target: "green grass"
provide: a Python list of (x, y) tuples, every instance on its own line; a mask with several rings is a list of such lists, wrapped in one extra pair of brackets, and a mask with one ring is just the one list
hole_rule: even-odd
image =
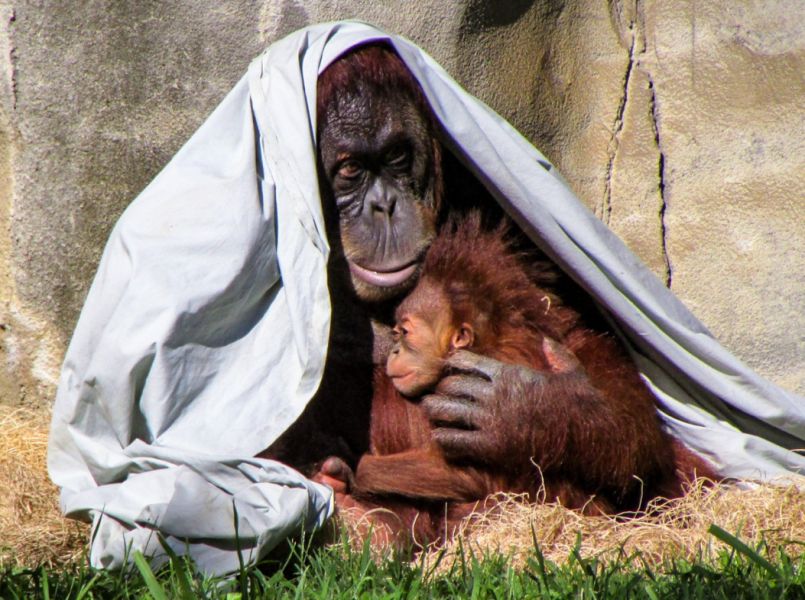
[(772, 558), (765, 547), (752, 548), (728, 532), (713, 526), (710, 533), (728, 546), (717, 552), (714, 560), (689, 562), (681, 559), (661, 567), (651, 566), (639, 555), (626, 556), (609, 564), (581, 557), (576, 548), (562, 564), (545, 560), (537, 546), (524, 568), (514, 569), (501, 555), (477, 556), (467, 550), (450, 569), (435, 564), (429, 567), (396, 558), (376, 562), (368, 550), (350, 551), (347, 545), (309, 550), (301, 544), (294, 544), (286, 560), (267, 563), (258, 568), (245, 568), (230, 579), (205, 578), (197, 575), (188, 561), (174, 555), (168, 564), (154, 573), (144, 557), (135, 555), (135, 565), (128, 574), (93, 571), (86, 566), (63, 570), (7, 568), (0, 570), (0, 598), (88, 599), (93, 598), (215, 599), (240, 600), (255, 598), (495, 598), (568, 598), (729, 599), (805, 599), (805, 556), (794, 559), (779, 552)]

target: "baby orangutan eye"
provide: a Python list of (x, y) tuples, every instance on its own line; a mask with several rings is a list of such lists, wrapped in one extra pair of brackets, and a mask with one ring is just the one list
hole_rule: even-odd
[(407, 336), (409, 332), (408, 329), (400, 325), (395, 325), (392, 331), (392, 338), (394, 342), (399, 342), (403, 338)]

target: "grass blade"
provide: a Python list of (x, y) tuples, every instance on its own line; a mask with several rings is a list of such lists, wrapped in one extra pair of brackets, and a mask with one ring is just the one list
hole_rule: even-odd
[(44, 567), (40, 567), (41, 579), (41, 591), (43, 600), (50, 600), (50, 596), (49, 583), (47, 572)]
[(191, 568), (188, 562), (181, 559), (170, 545), (165, 537), (160, 535), (158, 539), (163, 549), (169, 557), (172, 572), (178, 583), (180, 598), (183, 600), (194, 600), (196, 597), (192, 590), (192, 575)]
[(76, 597), (76, 600), (82, 600), (91, 590), (102, 574), (99, 572), (94, 575), (91, 580), (81, 587)]
[(134, 561), (144, 580), (154, 600), (167, 600), (167, 596), (163, 589), (157, 581), (155, 576), (142, 552), (138, 550), (134, 552)]
[(770, 573), (778, 580), (782, 580), (782, 577), (778, 569), (744, 542), (738, 538), (715, 524), (711, 524), (708, 530), (708, 532), (750, 560)]

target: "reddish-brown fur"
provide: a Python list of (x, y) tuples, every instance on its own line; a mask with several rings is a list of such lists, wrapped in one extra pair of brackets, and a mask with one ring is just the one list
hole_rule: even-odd
[[(606, 412), (568, 400), (561, 415), (534, 414), (532, 443), (534, 464), (494, 464), (481, 468), (449, 464), (430, 439), (431, 426), (415, 401), (405, 399), (394, 389), (382, 369), (376, 369), (371, 432), (371, 452), (359, 461), (352, 492), (355, 496), (370, 498), (381, 506), (385, 497), (400, 506), (402, 498), (448, 502), (451, 519), (443, 518), (444, 506), (399, 514), (403, 525), (420, 537), (442, 533), (488, 495), (497, 492), (526, 492), (536, 499), (538, 494), (591, 514), (640, 509), (656, 495), (671, 497), (682, 495), (684, 484), (696, 475), (715, 476), (704, 462), (661, 430), (653, 399), (616, 338), (587, 328), (580, 314), (563, 304), (552, 288), (560, 277), (553, 265), (530, 254), (516, 254), (506, 240), (506, 227), (483, 232), (479, 216), (473, 215), (435, 240), (426, 257), (420, 283), (409, 298), (430, 293), (434, 283), (446, 296), (448, 305), (440, 308), (453, 316), (452, 328), (468, 322), (476, 331), (475, 343), (469, 350), (504, 362), (526, 366), (542, 372), (561, 371), (565, 367), (543, 349), (546, 337), (556, 341), (566, 355), (572, 352), (605, 395), (600, 401), (608, 403)], [(617, 439), (595, 439), (596, 428), (586, 426), (590, 420), (604, 418), (617, 419)], [(528, 390), (514, 389), (511, 398), (501, 398), (501, 406), (521, 400)], [(565, 392), (569, 397), (573, 393), (574, 379), (570, 374)], [(534, 407), (539, 409), (541, 399), (533, 398)], [(407, 519), (418, 514), (419, 524)]]

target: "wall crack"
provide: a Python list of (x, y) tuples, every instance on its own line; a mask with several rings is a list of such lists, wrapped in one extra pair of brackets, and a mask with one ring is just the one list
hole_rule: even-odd
[(13, 30), (16, 19), (16, 12), (12, 6), (9, 11), (6, 24), (8, 41), (8, 74), (7, 72), (10, 100), (10, 107), (13, 112), (17, 107), (17, 98), (18, 94), (17, 85), (17, 65), (18, 59), (16, 47), (13, 41)]
[[(646, 21), (645, 8), (641, 0), (610, 0), (610, 13), (613, 24), (620, 36), (622, 46), (629, 49), (629, 60), (623, 80), (623, 93), (612, 126), (611, 136), (607, 149), (607, 168), (604, 193), (600, 218), (610, 226), (612, 211), (612, 188), (615, 164), (625, 124), (626, 108), (629, 101), (629, 86), (633, 79), (635, 85), (642, 84), (642, 76), (648, 83), (649, 98), (648, 115), (657, 154), (657, 181), (656, 192), (659, 196), (660, 203), (659, 214), (660, 243), (664, 268), (664, 282), (670, 289), (673, 278), (673, 268), (668, 250), (668, 242), (666, 180), (666, 156), (663, 148), (659, 124), (659, 112), (656, 86), (651, 73), (642, 59), (647, 50)], [(639, 93), (638, 100), (643, 111)], [(633, 75), (636, 68), (639, 75)]]
[(624, 126), (624, 116), (629, 96), (628, 92), (633, 69), (636, 61), (635, 55), (637, 44), (637, 35), (635, 29), (636, 23), (632, 18), (628, 24), (628, 30), (631, 38), (629, 50), (629, 59), (623, 79), (623, 93), (611, 127), (611, 136), (607, 148), (607, 163), (605, 185), (600, 217), (609, 226), (612, 210), (611, 202), (612, 190), (612, 181), (614, 165), (620, 142), (620, 136)]
[(658, 191), (661, 203), (659, 214), (662, 252), (665, 266), (665, 281), (666, 287), (671, 288), (673, 276), (673, 270), (668, 249), (668, 230), (666, 220), (666, 215), (668, 206), (666, 195), (665, 173), (666, 164), (665, 155), (663, 151), (659, 126), (659, 117), (656, 96), (656, 89), (651, 74), (647, 72), (650, 94), (650, 115), (656, 148), (658, 153)]

